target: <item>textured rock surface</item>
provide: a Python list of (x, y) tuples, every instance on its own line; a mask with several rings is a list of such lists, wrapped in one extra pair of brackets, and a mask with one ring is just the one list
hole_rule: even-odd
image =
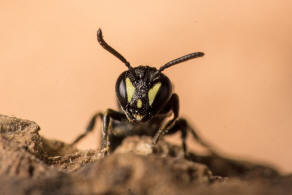
[(112, 155), (105, 157), (99, 150), (80, 151), (62, 142), (43, 138), (38, 134), (39, 126), (33, 122), (0, 115), (0, 194), (160, 194), (165, 193), (169, 195), (176, 194), (292, 194), (292, 176), (281, 176), (276, 169), (255, 163), (226, 158), (219, 155), (212, 155), (202, 156), (191, 153), (187, 160), (183, 158), (181, 148), (168, 143), (162, 140), (154, 148), (150, 147), (151, 140), (147, 137), (130, 137), (124, 140), (123, 144)]

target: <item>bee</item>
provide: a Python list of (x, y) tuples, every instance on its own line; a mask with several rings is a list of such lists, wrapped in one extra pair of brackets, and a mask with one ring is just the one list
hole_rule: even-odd
[(94, 129), (97, 118), (101, 118), (103, 126), (102, 129), (101, 150), (108, 154), (114, 151), (121, 143), (125, 137), (137, 135), (140, 136), (152, 136), (153, 146), (159, 141), (160, 137), (180, 131), (181, 135), (183, 152), (187, 155), (186, 139), (189, 131), (199, 144), (209, 149), (210, 147), (206, 142), (201, 139), (195, 131), (184, 118), (179, 118), (179, 98), (177, 94), (173, 92), (173, 88), (170, 80), (166, 75), (162, 73), (165, 69), (188, 60), (204, 56), (204, 52), (197, 52), (191, 53), (170, 61), (165, 64), (158, 69), (154, 67), (143, 65), (132, 67), (128, 61), (118, 52), (105, 42), (101, 28), (97, 32), (97, 38), (98, 42), (103, 48), (116, 57), (125, 64), (128, 69), (120, 74), (116, 82), (115, 90), (119, 107), (118, 111), (109, 108), (104, 112), (99, 112), (93, 115), (84, 133), (80, 135), (73, 141), (71, 145), (75, 145), (90, 132)]

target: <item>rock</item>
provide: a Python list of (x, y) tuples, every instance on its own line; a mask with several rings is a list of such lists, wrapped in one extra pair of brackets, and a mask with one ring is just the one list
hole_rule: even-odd
[(35, 123), (30, 121), (17, 119), (18, 118), (2, 116), (1, 114), (0, 119), (0, 175), (8, 176), (27, 177), (39, 176), (47, 173), (46, 169), (47, 167), (41, 160), (42, 156), (40, 155), (42, 152), (42, 142), (40, 136), (38, 136), (39, 126)]
[(167, 193), (167, 195), (178, 194), (282, 194), (288, 194), (292, 192), (292, 176), (283, 176), (275, 169), (269, 166), (225, 157), (215, 154), (203, 156), (192, 153), (185, 159), (181, 147), (173, 145), (163, 140), (152, 148), (150, 137), (127, 137), (112, 155), (106, 156), (98, 150), (81, 151), (61, 141), (45, 139), (38, 134), (40, 129), (38, 125), (31, 121), (0, 115), (0, 194), (162, 194)]

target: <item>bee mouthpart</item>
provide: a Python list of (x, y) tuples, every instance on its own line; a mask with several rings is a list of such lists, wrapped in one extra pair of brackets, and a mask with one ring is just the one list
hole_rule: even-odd
[(141, 121), (142, 120), (144, 116), (139, 114), (135, 114), (133, 115), (134, 117), (137, 121)]

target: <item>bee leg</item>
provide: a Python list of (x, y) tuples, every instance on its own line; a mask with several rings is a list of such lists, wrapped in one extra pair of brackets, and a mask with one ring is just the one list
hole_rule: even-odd
[(182, 145), (182, 146), (185, 156), (187, 156), (187, 149), (186, 142), (187, 134), (188, 132), (192, 134), (193, 138), (201, 145), (207, 149), (210, 153), (215, 154), (217, 154), (216, 153), (209, 144), (200, 137), (196, 132), (187, 122), (184, 118), (179, 118), (175, 123), (169, 130), (167, 133), (168, 134), (173, 134), (177, 132), (177, 131), (181, 131)]
[(111, 120), (114, 120), (121, 121), (125, 119), (127, 119), (125, 114), (111, 109), (107, 109), (107, 110), (103, 116), (103, 126), (101, 144), (101, 151), (105, 152), (105, 154), (108, 154), (113, 151), (115, 142), (112, 147), (111, 143), (112, 145), (111, 141), (115, 140), (113, 138), (114, 135), (110, 132), (109, 132)]
[(81, 134), (76, 138), (75, 139), (70, 145), (73, 146), (75, 145), (86, 136), (88, 135), (88, 133), (92, 132), (92, 131), (94, 128), (96, 121), (97, 117), (98, 118), (102, 119), (103, 117), (103, 113), (99, 112), (95, 114), (94, 114), (90, 120), (88, 124), (86, 130), (85, 128), (85, 132)]
[(183, 119), (178, 119), (175, 123), (169, 130), (167, 133), (167, 135), (170, 135), (176, 133), (177, 131), (181, 131), (182, 146), (185, 157), (187, 154), (186, 137), (187, 139), (187, 124), (185, 120)]
[(170, 111), (171, 109), (174, 115), (173, 118), (169, 121), (167, 123), (164, 128), (160, 128), (156, 133), (153, 139), (153, 143), (155, 146), (159, 140), (160, 136), (162, 136), (166, 134), (172, 126), (178, 117), (179, 113), (179, 101), (178, 96), (177, 94), (173, 94), (170, 99), (166, 106), (165, 111)]
[(185, 119), (181, 118), (182, 121), (184, 121), (186, 127), (189, 133), (191, 133), (193, 138), (202, 146), (206, 148), (208, 151), (210, 153), (214, 155), (218, 154), (214, 149), (206, 140), (202, 139), (202, 137), (200, 137), (194, 128), (189, 125)]

